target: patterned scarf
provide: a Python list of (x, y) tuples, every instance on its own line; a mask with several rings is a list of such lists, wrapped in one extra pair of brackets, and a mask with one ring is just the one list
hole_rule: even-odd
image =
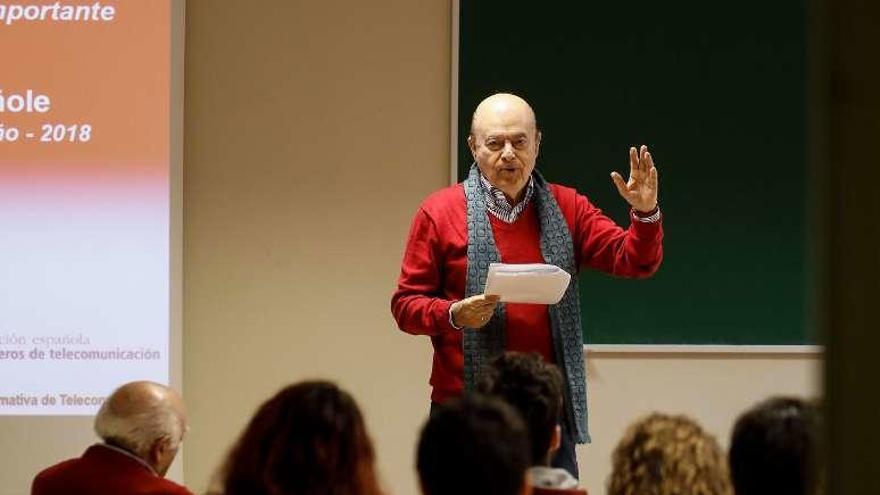
[[(555, 356), (566, 383), (565, 406), (565, 419), (581, 444), (590, 441), (587, 425), (587, 400), (577, 272), (572, 237), (561, 211), (548, 185), (539, 172), (535, 171), (532, 178), (535, 182), (534, 198), (541, 234), (540, 245), (545, 263), (557, 265), (572, 275), (571, 281), (561, 301), (555, 305), (548, 306)], [(466, 297), (483, 293), (490, 263), (501, 261), (487, 213), (485, 198), (480, 183), (480, 171), (474, 163), (464, 184), (467, 203), (467, 222), (468, 232)], [(483, 367), (494, 357), (506, 350), (505, 305), (500, 303), (486, 326), (476, 330), (465, 327), (463, 339), (465, 389), (471, 392)]]
[(484, 197), (488, 212), (497, 218), (509, 224), (516, 222), (521, 214), (528, 206), (534, 193), (534, 180), (530, 177), (528, 181), (523, 199), (515, 205), (511, 205), (503, 191), (491, 184), (487, 178), (481, 172), (480, 177), (480, 181), (484, 191)]

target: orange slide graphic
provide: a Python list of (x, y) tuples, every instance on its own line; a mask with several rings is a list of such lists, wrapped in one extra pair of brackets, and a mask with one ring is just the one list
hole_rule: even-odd
[[(170, 6), (168, 0), (129, 0), (112, 2), (81, 2), (35, 1), (26, 3), (0, 2), (0, 60), (4, 61), (0, 81), (0, 182), (6, 184), (20, 177), (51, 177), (80, 180), (96, 176), (115, 179), (151, 177), (162, 181), (167, 177), (169, 118), (169, 98)], [(96, 17), (78, 21), (52, 18), (65, 8), (85, 7), (97, 11)], [(27, 13), (42, 12), (45, 7), (47, 15), (29, 20)], [(19, 19), (9, 22), (14, 7), (21, 9)], [(100, 16), (112, 8), (112, 16)]]

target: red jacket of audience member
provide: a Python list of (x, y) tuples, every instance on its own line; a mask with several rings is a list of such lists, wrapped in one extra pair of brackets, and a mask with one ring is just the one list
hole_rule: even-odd
[(144, 462), (118, 448), (102, 444), (96, 444), (87, 449), (81, 457), (68, 460), (48, 468), (37, 475), (32, 486), (31, 495), (193, 495), (188, 489), (158, 475)]

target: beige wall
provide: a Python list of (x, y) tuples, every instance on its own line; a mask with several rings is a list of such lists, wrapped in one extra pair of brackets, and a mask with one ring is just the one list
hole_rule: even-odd
[[(382, 2), (229, 2), (190, 0), (187, 6), (186, 101), (185, 129), (184, 382), (192, 427), (184, 456), (186, 482), (197, 492), (204, 489), (213, 470), (256, 406), (285, 383), (311, 377), (331, 377), (353, 393), (364, 409), (377, 446), (383, 478), (394, 494), (416, 493), (412, 456), (418, 429), (427, 411), (430, 352), (428, 340), (398, 333), (388, 309), (409, 222), (418, 203), (427, 193), (448, 183), (450, 5), (442, 1), (389, 0)], [(593, 495), (601, 495), (610, 451), (626, 423), (650, 409), (690, 412), (724, 438), (734, 415), (755, 400), (776, 392), (810, 393), (816, 389), (814, 358), (612, 355), (591, 359), (590, 381), (593, 445), (581, 448), (582, 474)]]
[(448, 182), (450, 9), (446, 2), (401, 0), (377, 2), (226, 2), (190, 0), (187, 6), (184, 204), (185, 208), (184, 379), (192, 426), (184, 458), (187, 483), (199, 491), (255, 407), (283, 384), (310, 377), (331, 377), (353, 393), (364, 409), (379, 449), (382, 471), (396, 493), (411, 493), (415, 488), (412, 466), (413, 438), (428, 407), (428, 342), (397, 332), (388, 308), (410, 219), (422, 197)]

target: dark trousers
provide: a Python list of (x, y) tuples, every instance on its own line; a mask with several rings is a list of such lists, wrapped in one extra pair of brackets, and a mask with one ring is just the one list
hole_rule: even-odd
[(575, 448), (577, 443), (574, 432), (563, 423), (562, 427), (560, 448), (555, 454), (551, 461), (551, 467), (562, 468), (569, 472), (574, 477), (579, 479), (577, 457)]
[[(574, 477), (579, 479), (578, 465), (575, 447), (576, 447), (576, 441), (573, 433), (563, 422), (561, 436), (561, 445), (551, 461), (551, 466), (564, 469), (570, 473)], [(434, 416), (440, 404), (432, 401), (430, 405), (430, 410), (429, 415)]]

